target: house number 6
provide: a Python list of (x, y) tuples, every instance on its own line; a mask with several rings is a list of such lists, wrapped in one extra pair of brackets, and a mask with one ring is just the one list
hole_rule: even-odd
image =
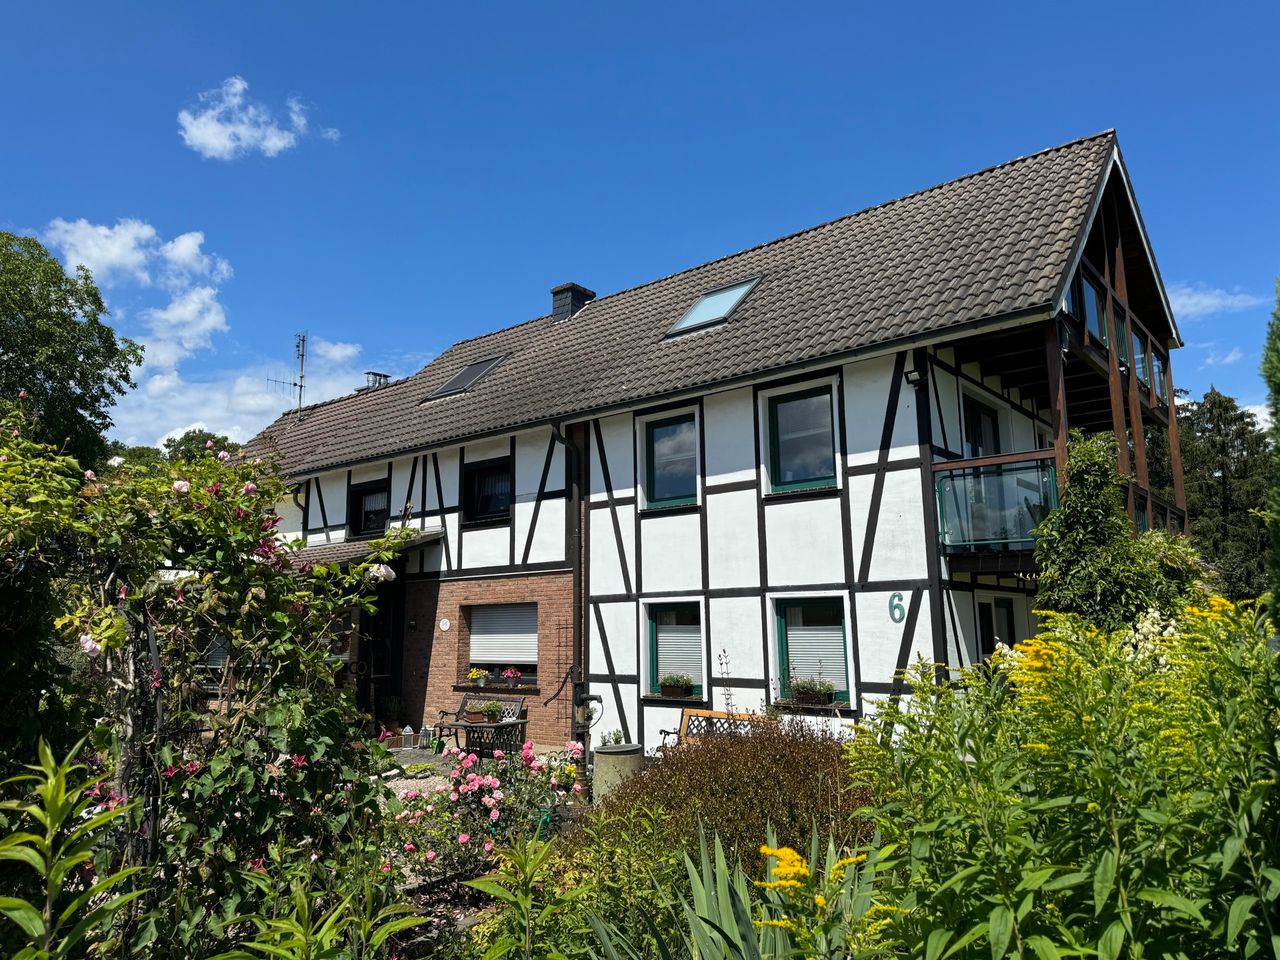
[(903, 596), (902, 592), (895, 592), (890, 595), (889, 602), (889, 611), (891, 619), (894, 623), (902, 623), (905, 617), (906, 612), (902, 604)]

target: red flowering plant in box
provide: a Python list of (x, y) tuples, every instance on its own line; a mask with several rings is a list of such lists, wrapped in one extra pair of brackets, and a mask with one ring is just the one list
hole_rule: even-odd
[(531, 742), (525, 742), (518, 758), (496, 750), (493, 759), (483, 759), (454, 747), (447, 748), (443, 758), (452, 764), (447, 780), (399, 794), (390, 859), (406, 872), (429, 876), (473, 877), (489, 869), (496, 848), (552, 830), (584, 793), (579, 764), (584, 753), (582, 743), (566, 742), (564, 750), (538, 756)]

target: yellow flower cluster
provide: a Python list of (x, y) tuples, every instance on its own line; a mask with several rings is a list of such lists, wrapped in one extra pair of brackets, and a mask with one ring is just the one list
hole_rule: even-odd
[(1235, 613), (1236, 609), (1234, 604), (1224, 598), (1216, 596), (1212, 596), (1208, 598), (1206, 607), (1188, 606), (1187, 612), (1190, 616), (1212, 621), (1224, 621), (1227, 614)]
[(850, 866), (865, 862), (867, 858), (865, 853), (860, 855), (842, 858), (837, 861), (832, 867), (828, 876), (832, 879), (836, 878), (838, 874)]
[(771, 848), (766, 845), (760, 847), (760, 853), (765, 856), (774, 858), (779, 862), (771, 869), (772, 881), (756, 881), (756, 885), (764, 889), (793, 889), (802, 886), (802, 882), (809, 879), (810, 873), (807, 861), (793, 849), (788, 847)]

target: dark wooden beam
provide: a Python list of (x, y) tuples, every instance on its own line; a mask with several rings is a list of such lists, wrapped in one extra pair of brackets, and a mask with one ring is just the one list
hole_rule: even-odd
[(1045, 357), (1049, 389), (1049, 407), (1052, 427), (1054, 456), (1059, 493), (1064, 489), (1066, 478), (1066, 466), (1068, 419), (1064, 373), (1065, 361), (1058, 322), (1051, 320), (1045, 324), (1044, 334)]

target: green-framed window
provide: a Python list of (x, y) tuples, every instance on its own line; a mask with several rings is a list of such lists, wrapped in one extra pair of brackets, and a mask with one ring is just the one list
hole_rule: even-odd
[(1086, 275), (1083, 279), (1083, 288), (1082, 293), (1084, 317), (1087, 328), (1094, 339), (1106, 348), (1110, 341), (1106, 315), (1106, 304), (1107, 300), (1105, 290)]
[(1127, 330), (1127, 315), (1124, 309), (1117, 304), (1113, 304), (1113, 319), (1115, 327), (1115, 341), (1117, 348), (1117, 356), (1120, 364), (1127, 366), (1130, 362), (1130, 342)]
[(704, 664), (701, 613), (701, 606), (697, 601), (648, 605), (649, 645), (648, 674), (650, 694), (659, 694), (662, 676), (673, 674), (687, 674), (694, 679), (693, 693), (700, 696), (703, 692)]
[(778, 492), (832, 487), (836, 485), (836, 459), (834, 443), (832, 391), (829, 384), (792, 393), (769, 397), (768, 407), (771, 490)]
[(690, 412), (665, 419), (649, 421), (646, 425), (646, 482), (645, 491), (646, 507), (671, 507), (697, 503), (697, 432), (694, 414)]
[(792, 679), (822, 679), (834, 684), (836, 701), (848, 702), (850, 698), (848, 662), (845, 638), (844, 605), (840, 597), (779, 600), (776, 604), (776, 614), (781, 694), (789, 699)]

